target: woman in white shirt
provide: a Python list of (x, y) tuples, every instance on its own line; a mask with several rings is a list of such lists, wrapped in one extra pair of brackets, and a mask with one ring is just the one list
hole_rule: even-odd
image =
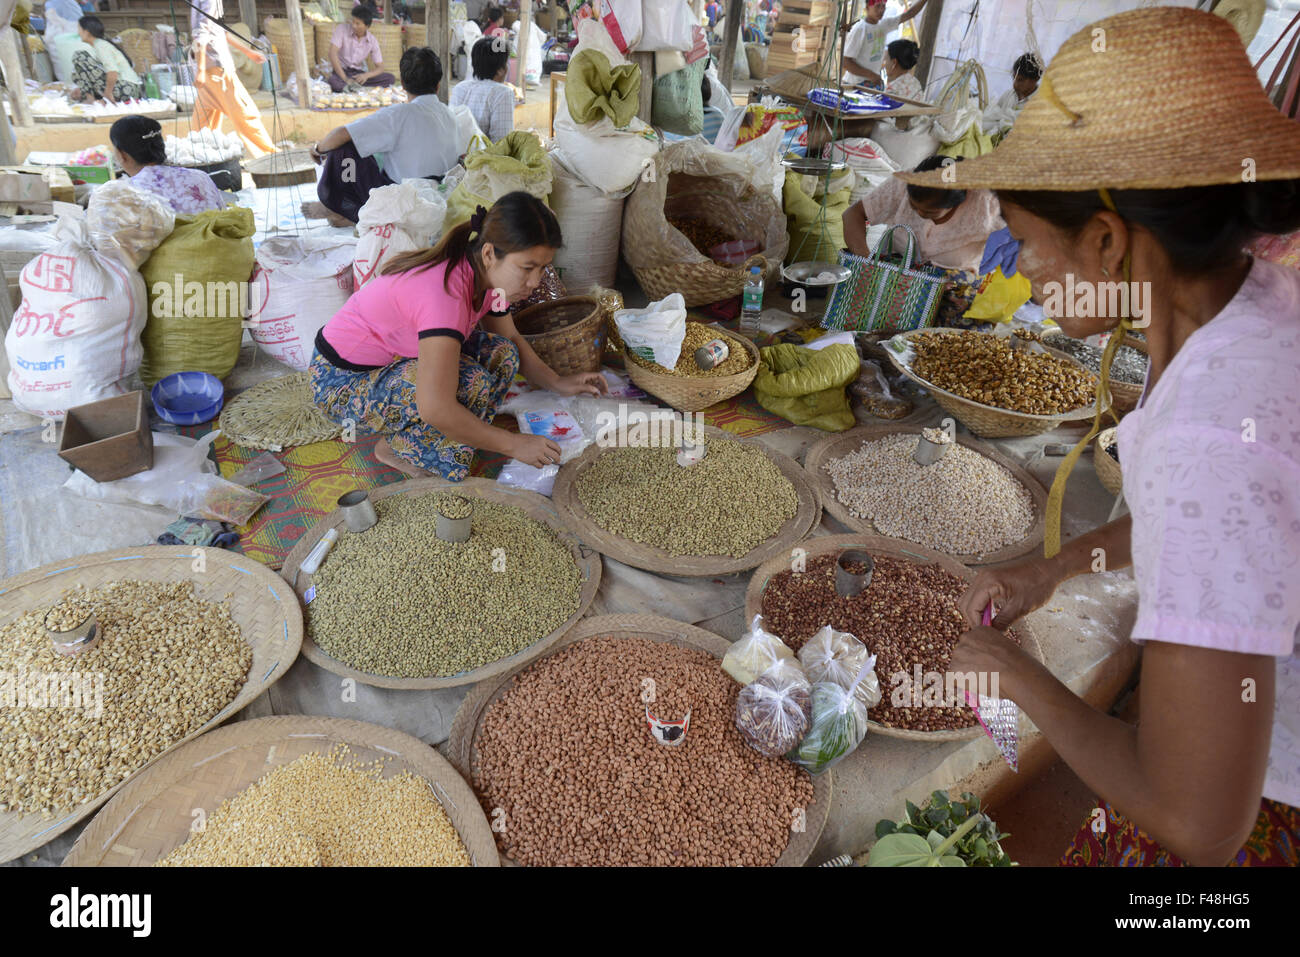
[(508, 72), (510, 56), (508, 44), (502, 38), (484, 37), (476, 42), (471, 50), (472, 78), (464, 80), (452, 89), (449, 100), (450, 106), (463, 105), (469, 109), (479, 127), (491, 142), (496, 143), (514, 129), (515, 92), (504, 80)]
[(925, 91), (913, 71), (919, 59), (919, 44), (905, 38), (889, 42), (884, 63), (884, 73), (886, 81), (885, 93), (911, 100), (922, 100)]
[(90, 49), (77, 50), (72, 57), (73, 74), (76, 87), (72, 95), (74, 99), (105, 100), (110, 103), (142, 98), (143, 86), (130, 61), (120, 47), (105, 39), (103, 22), (94, 16), (85, 16), (78, 21), (80, 38)]

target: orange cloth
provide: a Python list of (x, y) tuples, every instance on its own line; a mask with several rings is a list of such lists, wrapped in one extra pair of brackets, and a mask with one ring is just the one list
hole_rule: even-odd
[(193, 117), (193, 127), (216, 130), (220, 128), (222, 116), (227, 117), (253, 157), (275, 152), (275, 146), (262, 121), (257, 107), (233, 70), (229, 73), (199, 54), (196, 82), (196, 100)]

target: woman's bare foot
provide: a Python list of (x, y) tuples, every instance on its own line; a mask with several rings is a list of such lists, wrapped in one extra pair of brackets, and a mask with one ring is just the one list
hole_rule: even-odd
[(308, 202), (302, 204), (301, 210), (306, 219), (326, 219), (331, 226), (343, 228), (354, 227), (356, 224), (324, 207), (321, 202)]
[(431, 476), (431, 472), (414, 465), (397, 455), (386, 438), (382, 438), (375, 446), (375, 458), (380, 462), (403, 473), (409, 477), (416, 478)]

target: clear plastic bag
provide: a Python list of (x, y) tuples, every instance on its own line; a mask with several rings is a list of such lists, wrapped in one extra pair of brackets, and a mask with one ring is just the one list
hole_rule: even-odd
[(874, 668), (876, 659), (862, 642), (850, 633), (837, 631), (826, 625), (801, 647), (798, 658), (811, 683), (832, 682), (846, 689), (853, 684), (866, 665), (867, 673), (856, 684), (856, 694), (867, 708), (874, 707), (881, 700), (881, 692)]
[(93, 243), (101, 253), (116, 256), (131, 269), (138, 269), (174, 230), (175, 214), (170, 205), (154, 194), (133, 186), (125, 179), (108, 182), (96, 188), (91, 194), (88, 206), (87, 217)]
[(768, 632), (762, 627), (762, 619), (760, 614), (754, 618), (746, 635), (732, 645), (723, 658), (722, 667), (732, 677), (743, 685), (750, 685), (760, 675), (779, 662), (794, 658), (794, 652), (775, 635)]
[(735, 717), (737, 730), (749, 746), (765, 757), (774, 758), (782, 756), (797, 746), (807, 732), (811, 719), (812, 685), (794, 660), (782, 660), (767, 670), (738, 694)]
[(874, 680), (874, 655), (847, 688), (830, 681), (815, 683), (812, 688), (812, 718), (809, 730), (798, 747), (787, 755), (788, 759), (805, 768), (812, 774), (819, 774), (839, 762), (859, 745), (868, 731), (868, 707), (858, 692), (858, 686), (869, 676)]

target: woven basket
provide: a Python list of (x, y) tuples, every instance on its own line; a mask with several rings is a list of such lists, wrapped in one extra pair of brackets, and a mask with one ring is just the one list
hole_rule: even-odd
[(390, 24), (383, 24), (377, 21), (370, 26), (370, 32), (377, 38), (382, 58), (382, 64), (378, 68), (395, 76), (399, 76), (399, 66), (403, 48), (403, 30), (400, 25)]
[[(872, 441), (894, 435), (920, 436), (923, 426), (858, 426), (846, 432), (830, 435), (811, 446), (805, 455), (804, 468), (818, 492), (825, 510), (844, 526), (860, 534), (878, 536), (879, 532), (869, 520), (855, 517), (837, 497), (834, 480), (823, 467), (827, 463), (856, 451), (867, 441)], [(1025, 537), (1020, 541), (983, 555), (956, 554), (948, 557), (965, 565), (995, 564), (1022, 557), (1036, 550), (1044, 539), (1047, 491), (1035, 477), (1015, 462), (991, 447), (964, 436), (958, 436), (956, 442), (1008, 470), (1031, 495), (1034, 521)]]
[(304, 75), (303, 71), (310, 73), (316, 62), (316, 49), (315, 34), (310, 23), (305, 21), (303, 27), (305, 50), (308, 63), (304, 64), (297, 63), (288, 20), (284, 18), (268, 17), (264, 22), (264, 27), (267, 38), (277, 53), (282, 75), (286, 82), (290, 74)]
[[(231, 616), (252, 648), (254, 658), (245, 684), (232, 702), (199, 729), (161, 754), (165, 754), (221, 723), (251, 703), (286, 672), (298, 656), (303, 634), (303, 619), (296, 600), (278, 576), (254, 560), (216, 548), (203, 548), (206, 570), (196, 573), (194, 551), (190, 546), (154, 546), (97, 553), (53, 563), (0, 582), (0, 621), (11, 622), (28, 610), (55, 603), (63, 590), (79, 583), (92, 588), (113, 580), (131, 579), (171, 582), (194, 581), (196, 593), (201, 600), (228, 603)], [(61, 817), (47, 820), (39, 814), (0, 813), (0, 862), (11, 860), (47, 843), (88, 816), (121, 787), (121, 783)], [(160, 755), (125, 779), (130, 780), (159, 759)]]
[(1114, 426), (1100, 432), (1095, 439), (1093, 459), (1094, 469), (1101, 484), (1113, 495), (1120, 495), (1122, 491), (1122, 473), (1120, 463), (1106, 452), (1106, 448), (1115, 442), (1117, 430)]
[(514, 317), (515, 325), (540, 358), (560, 376), (599, 371), (605, 343), (604, 311), (593, 296), (573, 296), (545, 302), (522, 309)]
[(695, 377), (664, 374), (649, 369), (632, 360), (624, 350), (625, 370), (631, 381), (644, 391), (666, 402), (674, 408), (686, 412), (694, 412), (702, 410), (744, 392), (756, 377), (759, 367), (759, 350), (752, 341), (742, 335), (727, 335), (728, 342), (740, 342), (750, 356), (751, 364), (747, 369), (729, 376), (707, 377)]
[[(797, 546), (809, 559), (851, 548), (862, 549), (872, 554), (909, 561), (919, 565), (934, 565), (965, 581), (973, 580), (975, 571), (939, 552), (901, 540), (878, 536), (854, 534), (809, 538)], [(759, 567), (752, 576), (746, 591), (744, 621), (748, 622), (761, 613), (763, 595), (769, 581), (777, 574), (790, 570), (789, 554), (772, 558)], [(961, 741), (979, 738), (985, 733), (978, 723), (966, 728), (947, 731), (929, 732), (886, 727), (874, 721), (868, 721), (872, 732), (883, 736), (930, 742)], [(1021, 638), (1021, 646), (1038, 662), (1045, 662), (1042, 647), (1028, 619), (1020, 619), (1013, 626)], [(883, 693), (889, 694), (889, 676), (879, 676)], [(990, 743), (989, 748), (996, 752)]]
[[(574, 626), (547, 654), (552, 654), (569, 645), (589, 637), (606, 636), (647, 639), (705, 651), (721, 660), (731, 644), (726, 639), (714, 633), (670, 619), (651, 615), (620, 614), (588, 618)], [(455, 716), (446, 750), (450, 761), (472, 786), (477, 759), (477, 743), (486, 711), (512, 685), (515, 674), (524, 669), (522, 665), (510, 673), (476, 685), (465, 698)], [(776, 862), (776, 866), (798, 867), (805, 864), (816, 846), (828, 819), (831, 802), (834, 770), (812, 777), (814, 792), (812, 803), (806, 810), (805, 827), (801, 831), (792, 830), (789, 843)], [(518, 866), (503, 856), (500, 860), (504, 866)], [(612, 755), (598, 755), (612, 759)]]
[[(928, 391), (939, 406), (980, 437), (991, 438), (1032, 436), (1044, 433), (1072, 421), (1094, 418), (1096, 411), (1092, 405), (1057, 415), (1038, 415), (1002, 409), (969, 400), (937, 387), (913, 372), (892, 348), (885, 348), (885, 352), (896, 369), (905, 376)], [(935, 333), (964, 334), (963, 330), (932, 328), (897, 334), (896, 338)], [(1096, 387), (1097, 378), (1088, 373), (1092, 378)], [(1084, 368), (1072, 359), (1079, 368)]]
[(424, 47), (428, 46), (427, 24), (418, 24), (412, 23), (405, 25), (403, 32), (403, 48), (407, 49), (415, 47)]
[(332, 22), (312, 22), (304, 21), (304, 30), (312, 33), (314, 37), (314, 47), (315, 53), (313, 57), (315, 63), (323, 60), (328, 61), (333, 33), (340, 24)]
[(122, 47), (136, 72), (142, 75), (148, 72), (154, 64), (160, 62), (154, 58), (152, 51), (152, 39), (155, 32), (134, 27), (123, 31), (118, 35), (117, 40)]
[[(1135, 409), (1142, 393), (1143, 385), (1123, 382), (1111, 378), (1108, 383), (1115, 414), (1121, 416)], [(1075, 361), (1069, 353), (1053, 348), (1051, 344), (1053, 339), (1065, 333), (1055, 333), (1044, 336), (1043, 343), (1046, 350), (1059, 358)], [(1147, 354), (1145, 343), (1130, 337), (1126, 337), (1123, 344), (1132, 346), (1145, 355)]]
[[(437, 490), (456, 492), (466, 497), (482, 499), (519, 508), (530, 518), (548, 526), (568, 548), (583, 580), (578, 610), (552, 632), (511, 656), (456, 675), (419, 678), (394, 677), (363, 672), (333, 658), (305, 632), (302, 639), (302, 654), (319, 666), (338, 675), (377, 687), (413, 690), (440, 689), (470, 684), (508, 672), (540, 655), (585, 614), (596, 596), (603, 568), (600, 558), (582, 546), (575, 534), (567, 528), (547, 499), (534, 492), (502, 485), (492, 480), (469, 478), (458, 483), (435, 477), (404, 480), (369, 491), (369, 498), (373, 503), (392, 495), (425, 493)], [(301, 601), (312, 582), (312, 575), (299, 574), (299, 566), (329, 529), (348, 535), (341, 512), (337, 509), (323, 517), (303, 535), (284, 561), (280, 574), (290, 583)]]
[(772, 449), (757, 439), (740, 437), (710, 426), (704, 426), (707, 439), (724, 438), (762, 449), (794, 487), (798, 500), (797, 512), (770, 538), (739, 559), (728, 555), (674, 555), (662, 548), (633, 541), (610, 532), (590, 517), (577, 493), (578, 479), (607, 449), (598, 444), (591, 445), (580, 456), (561, 466), (554, 483), (552, 500), (561, 520), (585, 545), (625, 564), (648, 571), (679, 577), (713, 577), (749, 571), (772, 556), (785, 555), (788, 561), (790, 548), (818, 526), (821, 516), (821, 506), (815, 489), (795, 460)]
[(150, 866), (190, 838), (196, 807), (211, 813), (271, 771), (314, 751), (327, 754), (338, 744), (348, 745), (351, 760), (383, 762), (387, 778), (406, 771), (425, 779), (465, 845), (474, 866), (500, 866), (490, 825), (467, 783), (437, 751), (415, 737), (374, 724), (334, 718), (293, 715), (240, 721), (200, 737), (152, 766), (123, 789), (84, 830), (65, 859), (64, 866)]

